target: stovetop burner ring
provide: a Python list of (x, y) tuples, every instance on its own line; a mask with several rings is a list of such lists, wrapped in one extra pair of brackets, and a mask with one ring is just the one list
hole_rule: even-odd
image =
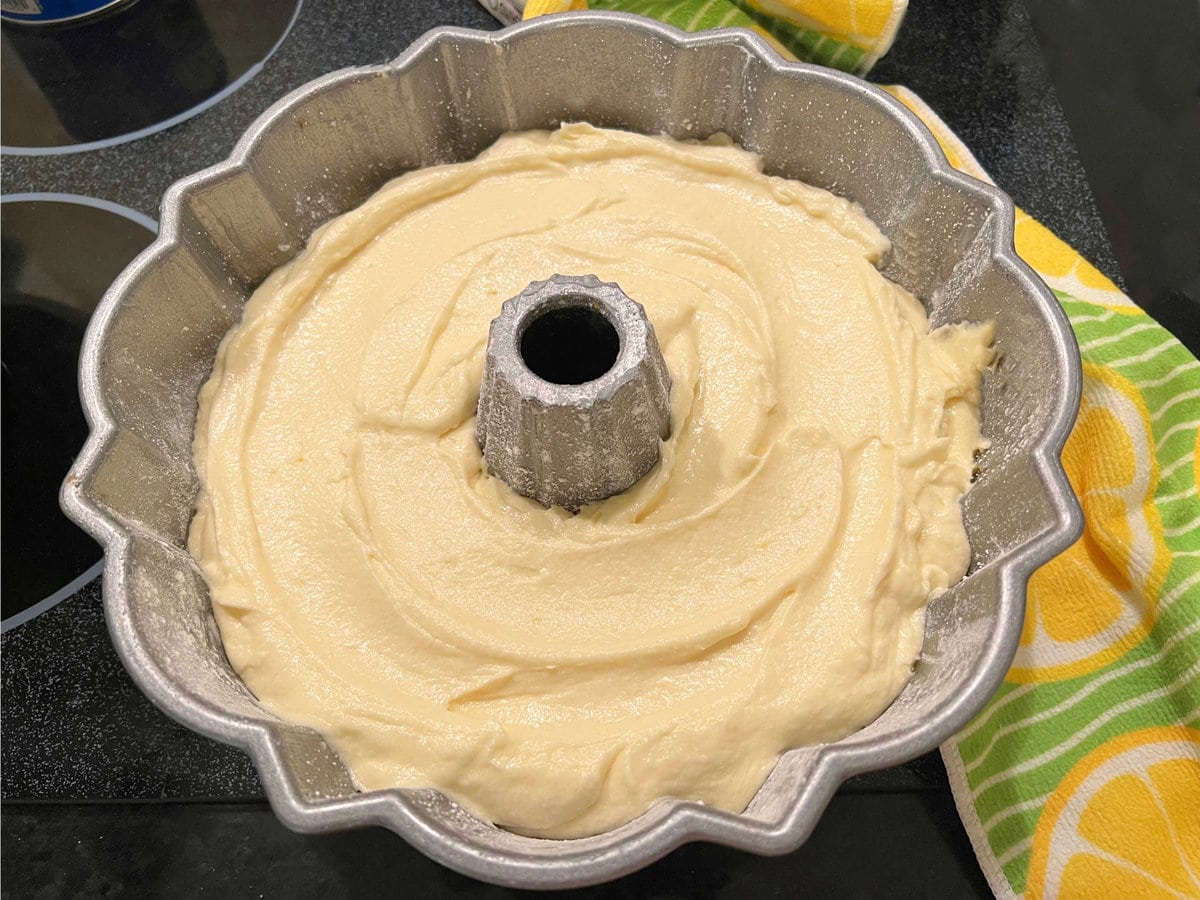
[(158, 225), (147, 215), (101, 198), (59, 193), (19, 193), (0, 197), (3, 253), (2, 296), (4, 327), (1, 333), (4, 451), (0, 459), (5, 490), (0, 498), (4, 566), (0, 570), (0, 632), (8, 632), (55, 606), (98, 576), (103, 566), (101, 549), (62, 514), (58, 504), (58, 488), (88, 432), (77, 387), (78, 354), (90, 315), (117, 274), (154, 239)]
[(45, 26), (3, 24), (3, 111), (0, 153), (24, 156), (48, 156), (103, 149), (147, 137), (197, 116), (233, 94), (258, 74), (287, 38), (299, 16), (304, 0), (276, 0), (255, 4), (256, 27), (248, 28), (220, 11), (225, 7), (208, 0), (157, 0), (153, 3), (135, 2), (99, 17)]

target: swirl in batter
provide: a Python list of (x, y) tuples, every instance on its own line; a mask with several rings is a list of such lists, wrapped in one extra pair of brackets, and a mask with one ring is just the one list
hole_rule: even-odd
[[(202, 485), (189, 545), (205, 576), (228, 658), (266, 708), (324, 734), (364, 789), (434, 786), (486, 820), (532, 836), (577, 837), (620, 826), (666, 795), (741, 811), (787, 748), (836, 739), (875, 719), (903, 687), (922, 646), (924, 604), (963, 576), (970, 556), (959, 510), (981, 440), (977, 413), (982, 370), (991, 358), (989, 325), (951, 325), (932, 331), (919, 302), (876, 270), (888, 242), (857, 206), (810, 185), (763, 175), (759, 158), (725, 142), (690, 144), (579, 125), (505, 136), (476, 160), (407, 173), (316, 233), (301, 256), (266, 279), (225, 341), (201, 398), (194, 450)], [(673, 378), (672, 431), (656, 468), (629, 491), (572, 515), (516, 496), (484, 469), (472, 429), (488, 326), (505, 299), (552, 273), (596, 274), (644, 304)]]

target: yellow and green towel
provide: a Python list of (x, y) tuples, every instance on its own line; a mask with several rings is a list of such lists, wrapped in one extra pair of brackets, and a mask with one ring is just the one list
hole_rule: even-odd
[(527, 19), (549, 13), (588, 9), (612, 10), (643, 15), (688, 31), (697, 31), (720, 27), (744, 27), (758, 32), (786, 55), (857, 74), (865, 74), (892, 45), (907, 6), (907, 0), (589, 0), (525, 0), (523, 17)]
[[(1065, 468), (1084, 510), (1085, 534), (1077, 543), (1035, 573), (1029, 585), (1025, 625), (1016, 659), (999, 691), (980, 715), (941, 748), (958, 807), (992, 888), (998, 896), (1057, 897), (1200, 898), (1200, 498), (1196, 489), (1200, 476), (1200, 362), (1077, 253), (1018, 209), (1015, 248), (1055, 292), (1070, 318), (1083, 358), (1083, 396), (1078, 420), (1063, 454)], [(978, 178), (990, 180), (964, 146), (916, 96), (901, 87), (888, 89), (928, 124), (954, 166)]]
[[(1016, 658), (1001, 688), (980, 715), (941, 748), (957, 805), (989, 883), (998, 896), (1200, 898), (1200, 499), (1196, 490), (1200, 476), (1200, 362), (1077, 253), (1021, 210), (1016, 211), (1015, 248), (1055, 292), (1070, 318), (1083, 358), (1083, 398), (1078, 420), (1063, 455), (1065, 468), (1084, 509), (1085, 533), (1076, 544), (1035, 573), (1029, 586), (1025, 626)], [(862, 74), (890, 47), (904, 10), (902, 0), (593, 0), (590, 7), (641, 13), (692, 31), (721, 26), (745, 26), (766, 35), (784, 54)], [(926, 122), (954, 166), (982, 180), (990, 180), (964, 145), (916, 95), (901, 87), (885, 88)], [(529, 0), (524, 16), (588, 7), (584, 0)]]

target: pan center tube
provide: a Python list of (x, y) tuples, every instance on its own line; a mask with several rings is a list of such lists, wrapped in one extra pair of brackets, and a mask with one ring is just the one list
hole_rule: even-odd
[(613, 283), (602, 282), (593, 275), (571, 276), (555, 275), (545, 281), (534, 282), (503, 304), (500, 315), (491, 323), (477, 412), (476, 436), (489, 471), (516, 492), (548, 507), (560, 506), (576, 513), (582, 506), (621, 493), (637, 483), (659, 460), (661, 442), (670, 435), (670, 378), (655, 334), (643, 307)]

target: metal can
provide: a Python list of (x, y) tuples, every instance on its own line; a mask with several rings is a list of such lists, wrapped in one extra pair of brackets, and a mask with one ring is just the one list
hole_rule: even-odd
[(135, 0), (0, 0), (0, 18), (7, 22), (34, 24), (38, 25), (60, 23), (79, 20), (127, 3)]

